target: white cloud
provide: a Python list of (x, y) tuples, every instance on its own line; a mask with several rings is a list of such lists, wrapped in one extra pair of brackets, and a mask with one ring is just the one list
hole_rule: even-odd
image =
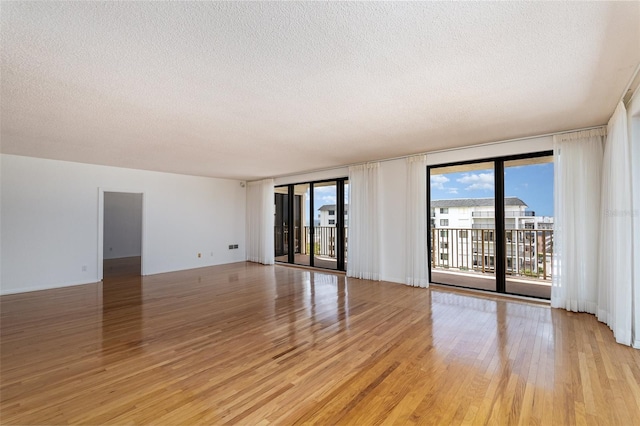
[(316, 194), (320, 193), (321, 194), (335, 194), (336, 192), (336, 186), (332, 185), (328, 186), (318, 186), (314, 187), (314, 193)]
[(336, 185), (329, 185), (327, 186), (318, 186), (314, 187), (314, 201), (316, 208), (318, 208), (323, 205), (327, 205), (336, 204)]
[(328, 195), (324, 196), (321, 196), (317, 198), (317, 202), (314, 198), (314, 205), (318, 206), (336, 204), (336, 196)]
[(450, 179), (443, 175), (434, 175), (430, 177), (430, 180), (432, 188), (441, 190), (444, 189), (444, 185), (445, 183), (450, 181)]
[(465, 189), (470, 191), (477, 190), (493, 190), (494, 187), (493, 184), (485, 183), (475, 183), (465, 188)]
[(458, 189), (454, 187), (451, 188), (449, 188), (448, 191), (450, 194), (458, 194)]
[(464, 174), (461, 178), (457, 179), (457, 182), (467, 185), (465, 189), (469, 191), (476, 190), (493, 190), (494, 186), (494, 177), (493, 173), (479, 173), (477, 174)]

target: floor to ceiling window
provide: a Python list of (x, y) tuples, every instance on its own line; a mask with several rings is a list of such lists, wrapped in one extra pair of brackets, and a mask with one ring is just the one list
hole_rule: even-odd
[[(531, 157), (504, 161), (504, 176), (505, 210), (504, 218), (505, 236), (505, 292), (509, 293), (550, 299), (552, 273), (554, 222), (553, 218), (554, 204), (554, 178), (553, 155), (547, 156)], [(507, 200), (520, 199), (524, 205), (516, 209), (507, 209)]]
[(429, 178), (428, 194), (430, 216), (429, 261), (430, 282), (543, 298), (550, 298), (553, 237), (553, 158), (550, 152), (541, 153), (427, 167)]
[(276, 259), (288, 256), (289, 248), (289, 199), (288, 188), (284, 187), (277, 187), (274, 189), (275, 203), (275, 215), (274, 232), (275, 254)]
[(495, 260), (495, 199), (494, 195), (495, 179), (492, 161), (430, 168), (430, 198), (431, 281), (440, 283), (496, 291)]
[(346, 178), (332, 180), (302, 183), (275, 187), (275, 215), (274, 219), (275, 261), (307, 266), (338, 270), (345, 270), (346, 258), (346, 247), (348, 199), (348, 182)]

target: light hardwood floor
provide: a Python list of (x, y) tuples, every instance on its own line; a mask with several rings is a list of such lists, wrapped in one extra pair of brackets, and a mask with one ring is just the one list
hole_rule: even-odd
[(1, 297), (0, 421), (4, 424), (285, 424), (538, 424), (603, 424), (640, 425), (640, 351), (616, 344), (609, 329), (590, 315), (569, 313), (542, 305), (437, 288), (418, 289), (396, 284), (349, 279), (343, 275), (285, 267), (242, 263), (143, 277), (120, 274), (101, 283)]

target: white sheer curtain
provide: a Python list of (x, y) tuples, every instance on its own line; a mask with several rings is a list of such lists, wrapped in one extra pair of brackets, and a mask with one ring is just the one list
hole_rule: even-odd
[(598, 293), (597, 284), (598, 280), (600, 204), (600, 192), (604, 128), (554, 136), (554, 159), (555, 163), (554, 194), (555, 213), (554, 222), (554, 264), (551, 300), (551, 306), (578, 312), (596, 313)]
[(379, 223), (380, 206), (379, 201), (379, 163), (369, 163), (362, 165), (349, 167), (349, 224), (348, 233), (349, 255), (347, 266), (347, 276), (364, 279), (380, 280), (380, 257), (379, 236), (380, 232)]
[(631, 150), (631, 154), (632, 192), (633, 196), (631, 217), (633, 224), (633, 252), (634, 256), (633, 261), (633, 312), (634, 320), (632, 334), (632, 346), (636, 348), (640, 349), (640, 89), (636, 89), (635, 94), (628, 105), (628, 133)]
[(406, 186), (407, 190), (406, 221), (405, 284), (418, 287), (428, 287), (427, 260), (427, 216), (426, 193), (426, 155), (418, 155), (406, 158), (407, 176)]
[(265, 264), (274, 264), (274, 179), (265, 179), (265, 180), (248, 183), (247, 194), (247, 231), (246, 243), (247, 251), (247, 260)]
[(634, 268), (633, 249), (631, 149), (627, 123), (627, 115), (624, 105), (620, 102), (608, 124), (602, 172), (600, 239), (599, 246), (600, 250), (597, 317), (612, 329), (617, 342), (630, 346), (632, 339), (633, 305), (633, 289), (632, 285)]

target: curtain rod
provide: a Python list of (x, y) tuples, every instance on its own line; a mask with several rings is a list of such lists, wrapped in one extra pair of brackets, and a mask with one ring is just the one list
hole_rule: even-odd
[(570, 130), (517, 138), (509, 139), (459, 147), (449, 148), (438, 150), (422, 152), (383, 159), (354, 163), (306, 171), (273, 176), (273, 179), (321, 172), (333, 170), (375, 162), (387, 162), (419, 155), (427, 155), (439, 153), (453, 152), (473, 148), (477, 148), (512, 142), (522, 141), (558, 135), (597, 129), (606, 127), (606, 123), (602, 125), (594, 126)]

